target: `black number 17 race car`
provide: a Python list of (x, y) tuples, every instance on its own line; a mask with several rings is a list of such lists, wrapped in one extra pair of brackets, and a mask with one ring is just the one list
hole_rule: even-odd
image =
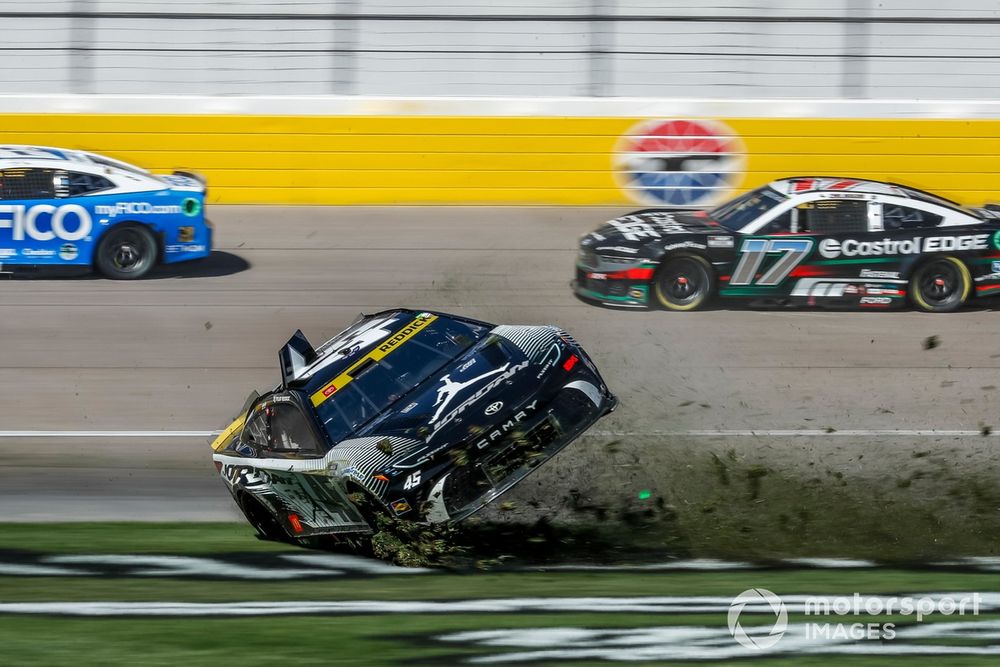
[(925, 192), (900, 185), (848, 178), (806, 177), (779, 180), (749, 192), (713, 210), (655, 209), (640, 211), (613, 220), (581, 239), (574, 290), (580, 298), (608, 305), (635, 307), (661, 306), (670, 310), (695, 310), (715, 295), (748, 299), (762, 304), (878, 308), (900, 307), (910, 303), (924, 311), (945, 312), (959, 308), (974, 296), (1000, 295), (1000, 207), (969, 208)]
[(241, 414), (212, 444), (214, 461), (242, 512), (264, 538), (286, 541), (331, 534), (372, 532), (376, 513), (422, 522), (459, 521), (476, 512), (560, 451), (618, 404), (588, 356), (568, 334), (553, 326), (500, 326), (440, 313), (393, 310), (366, 316), (315, 350), (299, 331), (281, 350), (282, 384), (262, 396), (252, 394)]

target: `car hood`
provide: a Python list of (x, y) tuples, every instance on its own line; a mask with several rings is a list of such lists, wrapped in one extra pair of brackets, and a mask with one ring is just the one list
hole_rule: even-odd
[(685, 209), (659, 209), (625, 215), (610, 221), (581, 239), (581, 248), (593, 250), (601, 254), (619, 252), (624, 252), (622, 248), (632, 249), (651, 244), (656, 245), (680, 236), (719, 234), (730, 233), (710, 217), (706, 211)]
[(359, 432), (358, 436), (396, 436), (436, 445), (450, 442), (459, 443), (503, 418), (509, 418), (511, 411), (518, 408), (538, 393), (541, 372), (522, 350), (499, 336), (489, 336), (484, 341), (440, 372), (425, 381)]

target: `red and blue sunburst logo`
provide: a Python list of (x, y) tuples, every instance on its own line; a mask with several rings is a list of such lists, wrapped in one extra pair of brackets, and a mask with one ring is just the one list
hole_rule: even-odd
[(640, 203), (657, 206), (705, 206), (720, 200), (742, 181), (745, 168), (745, 148), (740, 138), (725, 124), (712, 120), (669, 119), (644, 121), (631, 128), (619, 141), (615, 149), (614, 168), (617, 181), (630, 197)]

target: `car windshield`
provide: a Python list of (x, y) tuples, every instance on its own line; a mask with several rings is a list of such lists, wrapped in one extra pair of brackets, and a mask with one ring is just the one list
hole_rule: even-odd
[(487, 327), (443, 317), (439, 317), (415, 335), (378, 360), (369, 359), (351, 372), (352, 380), (316, 408), (320, 423), (329, 435), (332, 442), (336, 443), (356, 432), (378, 415), (462, 354), (489, 332)]
[(779, 204), (785, 201), (786, 197), (766, 185), (747, 193), (721, 206), (710, 212), (711, 217), (729, 230), (738, 231)]

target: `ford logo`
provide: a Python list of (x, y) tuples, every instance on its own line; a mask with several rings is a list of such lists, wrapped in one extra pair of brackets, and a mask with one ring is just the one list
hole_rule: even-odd
[(498, 401), (491, 404), (485, 409), (485, 415), (493, 415), (497, 413), (502, 409), (504, 404)]

